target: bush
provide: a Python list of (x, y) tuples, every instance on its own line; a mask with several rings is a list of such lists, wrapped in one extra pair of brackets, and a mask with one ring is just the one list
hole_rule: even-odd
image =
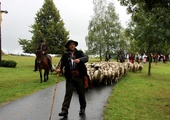
[(12, 60), (2, 60), (1, 63), (0, 63), (2, 67), (16, 67), (17, 64), (18, 63)]

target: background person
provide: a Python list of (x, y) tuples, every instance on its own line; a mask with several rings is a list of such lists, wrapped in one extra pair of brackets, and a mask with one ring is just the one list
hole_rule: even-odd
[[(39, 45), (37, 49), (37, 51), (41, 51), (47, 59), (48, 60), (48, 64), (51, 71), (55, 71), (54, 70), (52, 66), (51, 59), (50, 55), (48, 55), (48, 51), (49, 49), (45, 42), (47, 41), (44, 39), (42, 39), (40, 44)], [(38, 70), (37, 61), (37, 56), (35, 60), (34, 70), (32, 70), (36, 72)]]
[(110, 60), (111, 56), (109, 52), (110, 51), (106, 51), (105, 61), (108, 62)]

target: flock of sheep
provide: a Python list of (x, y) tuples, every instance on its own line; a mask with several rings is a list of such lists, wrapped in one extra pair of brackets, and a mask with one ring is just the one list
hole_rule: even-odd
[(124, 63), (116, 62), (98, 62), (96, 63), (90, 63), (92, 64), (88, 63), (86, 64), (87, 72), (87, 73), (89, 76), (91, 83), (102, 84), (107, 85), (111, 85), (116, 82), (129, 71), (132, 72), (141, 71), (143, 69), (143, 65), (141, 63), (133, 62), (135, 63), (127, 62), (122, 62)]

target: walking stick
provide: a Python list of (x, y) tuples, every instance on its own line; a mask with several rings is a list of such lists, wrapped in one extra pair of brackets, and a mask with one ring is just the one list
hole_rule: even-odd
[(54, 107), (54, 103), (55, 97), (57, 86), (59, 75), (59, 74), (58, 72), (56, 79), (56, 83), (55, 87), (54, 92), (52, 103), (50, 114), (49, 120), (51, 120), (53, 108)]

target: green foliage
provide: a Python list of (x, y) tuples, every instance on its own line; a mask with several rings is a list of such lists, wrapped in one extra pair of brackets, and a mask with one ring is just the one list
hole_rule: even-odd
[(128, 31), (129, 38), (133, 41), (131, 43), (131, 47), (135, 45), (134, 49), (138, 50), (138, 52), (145, 52), (148, 54), (149, 58), (150, 65), (148, 69), (148, 75), (152, 74), (151, 73), (150, 71), (151, 63), (151, 53), (158, 53), (169, 54), (168, 51), (170, 51), (170, 39), (169, 41), (170, 35), (170, 23), (169, 25), (170, 17), (170, 1), (164, 0), (150, 0), (152, 1), (146, 0), (120, 0), (121, 4), (127, 6), (127, 10), (131, 15), (132, 13), (132, 22), (131, 22), (127, 31)]
[(154, 52), (163, 51), (161, 52), (166, 53), (168, 47), (164, 47), (170, 44), (169, 38), (170, 36), (170, 26), (169, 22), (170, 18), (170, 1), (163, 0), (151, 1), (144, 1), (138, 0), (134, 1), (128, 0), (121, 0), (119, 1), (123, 4), (121, 5), (126, 5), (128, 9), (127, 9), (132, 15), (132, 21), (128, 29), (131, 34), (131, 39), (138, 41), (136, 44), (139, 47), (145, 50), (142, 51), (147, 51)]
[(12, 60), (2, 60), (1, 63), (0, 63), (2, 67), (12, 67), (12, 68), (16, 67), (17, 63), (16, 61)]
[(19, 43), (23, 48), (24, 52), (29, 53), (35, 53), (36, 50), (38, 45), (39, 45), (41, 40), (44, 38), (46, 39), (46, 44), (49, 46), (51, 55), (52, 54), (59, 54), (63, 53), (65, 49), (64, 46), (66, 43), (68, 39), (69, 32), (65, 29), (63, 20), (61, 18), (59, 12), (56, 7), (53, 1), (54, 0), (44, 0), (44, 3), (42, 7), (37, 13), (35, 19), (35, 21), (33, 25), (31, 25), (32, 30), (29, 31), (33, 34), (32, 39), (33, 40), (19, 39)]
[(94, 5), (94, 14), (95, 14), (92, 18), (89, 24), (88, 30), (88, 34), (86, 37), (86, 43), (88, 47), (88, 53), (95, 55), (100, 55), (100, 61), (102, 57), (101, 56), (105, 54), (107, 50), (108, 51), (114, 51), (120, 49), (125, 49), (125, 46), (127, 46), (127, 42), (125, 40), (123, 36), (123, 31), (119, 21), (118, 15), (115, 12), (115, 8), (113, 3), (106, 4), (106, 0), (95, 0), (93, 1)]

